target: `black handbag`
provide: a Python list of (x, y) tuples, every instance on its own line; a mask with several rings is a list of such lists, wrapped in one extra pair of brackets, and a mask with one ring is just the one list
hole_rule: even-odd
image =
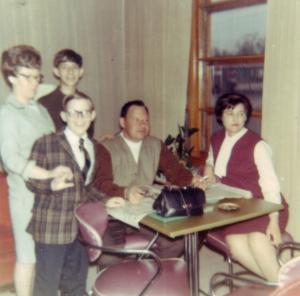
[(205, 194), (203, 190), (195, 187), (164, 187), (154, 202), (153, 207), (156, 213), (164, 217), (183, 216), (188, 216), (199, 215), (203, 214), (203, 206), (205, 203)]

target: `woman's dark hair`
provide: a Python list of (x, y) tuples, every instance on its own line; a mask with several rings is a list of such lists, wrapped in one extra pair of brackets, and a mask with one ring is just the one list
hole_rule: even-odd
[(223, 125), (222, 120), (223, 111), (226, 109), (232, 109), (239, 104), (242, 104), (244, 107), (246, 112), (246, 116), (247, 118), (245, 124), (247, 124), (251, 116), (252, 112), (252, 106), (248, 98), (244, 95), (237, 93), (226, 93), (219, 97), (216, 102), (215, 107), (215, 114), (217, 122), (221, 125)]
[(131, 106), (136, 106), (143, 107), (146, 111), (148, 115), (149, 113), (149, 112), (148, 108), (142, 100), (131, 100), (133, 101), (129, 101), (123, 105), (121, 109), (120, 116), (121, 118), (125, 118), (126, 117), (129, 110)]

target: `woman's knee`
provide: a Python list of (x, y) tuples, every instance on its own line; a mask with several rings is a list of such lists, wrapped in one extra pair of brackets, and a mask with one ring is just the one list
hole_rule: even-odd
[(232, 254), (236, 254), (240, 252), (242, 250), (244, 250), (249, 247), (247, 247), (247, 235), (229, 235), (225, 237), (225, 239), (226, 243), (231, 253)]
[(248, 236), (249, 245), (252, 247), (258, 247), (263, 244), (263, 245), (268, 244), (272, 245), (269, 239), (266, 234), (265, 234), (261, 232), (251, 232), (253, 233), (249, 233)]

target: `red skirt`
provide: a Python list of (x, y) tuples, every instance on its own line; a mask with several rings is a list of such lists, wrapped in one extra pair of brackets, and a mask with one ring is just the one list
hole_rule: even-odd
[[(212, 231), (213, 232), (220, 232), (220, 234), (224, 237), (228, 235), (235, 234), (245, 234), (253, 232), (259, 232), (266, 233), (266, 230), (268, 225), (270, 221), (269, 216), (269, 214), (263, 216), (242, 222), (237, 223), (217, 229)], [(285, 200), (283, 196), (282, 199), (282, 203), (284, 207), (283, 209), (279, 211), (279, 226), (282, 234), (283, 231), (284, 233), (288, 220), (288, 205)]]

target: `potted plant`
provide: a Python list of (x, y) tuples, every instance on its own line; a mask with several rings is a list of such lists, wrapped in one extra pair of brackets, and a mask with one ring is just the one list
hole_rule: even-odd
[[(198, 128), (190, 128), (183, 126), (178, 125), (178, 133), (175, 137), (169, 134), (164, 141), (164, 143), (168, 148), (169, 150), (173, 152), (180, 162), (189, 169), (193, 169), (192, 168), (191, 154), (195, 146), (191, 146), (190, 141), (190, 137), (197, 132), (198, 132)], [(157, 174), (158, 178), (163, 178), (163, 173), (159, 170)]]

